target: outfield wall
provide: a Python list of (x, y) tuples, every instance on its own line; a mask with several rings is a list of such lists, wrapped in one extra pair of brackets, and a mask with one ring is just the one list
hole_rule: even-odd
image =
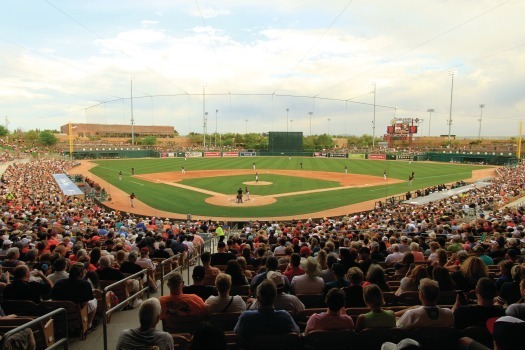
[[(427, 161), (495, 165), (499, 166), (506, 165), (513, 165), (517, 164), (518, 160), (512, 152), (478, 152), (456, 151), (431, 152), (414, 154), (408, 153), (362, 153), (358, 154), (352, 153), (330, 152), (280, 152), (258, 151), (198, 151), (176, 152), (160, 152), (155, 150), (143, 149), (136, 147), (110, 147), (108, 148), (93, 148), (78, 150), (73, 151), (73, 159), (111, 159), (144, 158), (150, 157), (155, 158), (171, 158), (175, 157), (196, 158), (247, 157), (268, 156), (334, 158), (383, 160), (413, 161)], [(63, 150), (62, 155), (70, 157), (69, 152)]]

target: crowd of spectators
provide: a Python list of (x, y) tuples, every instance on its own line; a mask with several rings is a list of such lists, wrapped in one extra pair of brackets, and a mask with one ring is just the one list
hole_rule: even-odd
[[(398, 313), (397, 327), (411, 328), (431, 325), (465, 327), (465, 319), (478, 322), (504, 313), (522, 319), (525, 307), (519, 302), (525, 293), (525, 268), (522, 264), (525, 216), (522, 208), (503, 207), (511, 200), (523, 194), (525, 183), (525, 163), (513, 168), (502, 167), (490, 186), (479, 188), (419, 207), (390, 203), (370, 211), (317, 220), (292, 220), (288, 222), (249, 221), (240, 232), (225, 236), (229, 228), (221, 223), (199, 221), (181, 223), (156, 217), (138, 218), (128, 213), (104, 210), (89, 198), (68, 197), (61, 193), (50, 174), (67, 172), (73, 165), (69, 160), (43, 160), (10, 164), (0, 179), (2, 218), (0, 225), (0, 255), (4, 255), (3, 268), (12, 270), (13, 282), (4, 273), (0, 285), (4, 299), (26, 299), (38, 302), (50, 298), (67, 299), (89, 307), (91, 328), (97, 327), (94, 315), (97, 305), (92, 291), (98, 288), (100, 280), (122, 280), (125, 273), (156, 268), (150, 258), (199, 251), (203, 242), (200, 232), (215, 232), (220, 238), (215, 254), (202, 254), (202, 266), (193, 270), (193, 290), (187, 290), (181, 275), (175, 273), (167, 283), (171, 294), (160, 298), (161, 310), (157, 317), (141, 318), (141, 327), (127, 336), (148, 332), (160, 320), (166, 321), (176, 317), (222, 312), (243, 312), (235, 329), (242, 340), (249, 341), (255, 327), (269, 317), (275, 317), (280, 330), (299, 331), (293, 317), (306, 309), (298, 295), (320, 295), (326, 300), (326, 316), (314, 316), (307, 324), (307, 330), (340, 328), (361, 330), (395, 322), (390, 311), (383, 309), (383, 294), (389, 290), (387, 269), (391, 269), (400, 282), (395, 294), (418, 293), (421, 306)], [(452, 310), (438, 306), (440, 293), (457, 290), (473, 294), (479, 307), (490, 307), (491, 313), (478, 310), (475, 318), (457, 316), (462, 312), (463, 294), (458, 294)], [(355, 324), (341, 314), (341, 310), (350, 307), (366, 307), (371, 311), (360, 315)], [(493, 210), (483, 212), (473, 220), (465, 221), (464, 207), (485, 209), (488, 202)], [(156, 306), (147, 304), (144, 313), (158, 312)], [(70, 286), (83, 292), (74, 295), (66, 292)], [(491, 265), (499, 269), (491, 279)], [(154, 283), (148, 286), (155, 292), (159, 285)]]

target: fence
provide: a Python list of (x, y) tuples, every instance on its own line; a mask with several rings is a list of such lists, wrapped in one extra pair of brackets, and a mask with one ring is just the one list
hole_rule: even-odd
[(64, 318), (65, 332), (66, 336), (57, 341), (50, 346), (45, 349), (47, 350), (54, 349), (59, 346), (63, 345), (63, 349), (68, 350), (68, 336), (67, 338), (68, 331), (68, 327), (67, 318), (68, 316), (66, 308), (60, 308), (37, 318), (29, 322), (19, 326), (11, 330), (4, 334), (0, 343), (2, 349), (4, 349), (4, 342), (11, 336), (23, 330), (32, 326), (40, 323), (45, 320), (46, 320), (55, 315), (62, 313), (64, 313)]

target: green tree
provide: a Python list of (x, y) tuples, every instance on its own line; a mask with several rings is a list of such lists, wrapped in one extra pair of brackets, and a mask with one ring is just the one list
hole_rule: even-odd
[(8, 129), (6, 128), (2, 125), (0, 125), (0, 137), (7, 136), (9, 133)]
[(196, 145), (204, 143), (203, 142), (203, 136), (204, 135), (192, 132), (187, 136), (190, 141), (192, 145)]
[(35, 130), (30, 130), (22, 134), (23, 139), (27, 142), (36, 142), (39, 138), (39, 133)]
[(47, 146), (51, 146), (56, 144), (58, 140), (57, 139), (55, 135), (47, 131), (43, 131), (38, 135), (38, 139), (40, 143), (45, 145)]
[(326, 149), (334, 147), (333, 146), (333, 141), (331, 136), (326, 134), (325, 134), (317, 136), (316, 145), (321, 147), (322, 148)]
[(143, 138), (143, 145), (148, 145), (153, 146), (151, 145), (156, 145), (157, 141), (157, 138), (154, 136), (147, 136)]

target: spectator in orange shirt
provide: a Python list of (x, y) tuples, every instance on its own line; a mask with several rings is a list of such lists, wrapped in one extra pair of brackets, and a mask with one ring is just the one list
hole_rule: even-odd
[(183, 291), (184, 281), (182, 276), (178, 271), (169, 277), (167, 284), (170, 290), (170, 295), (162, 296), (159, 298), (161, 305), (162, 312), (161, 313), (161, 320), (165, 326), (164, 329), (170, 329), (170, 322), (173, 318), (189, 316), (204, 316), (207, 312), (206, 307), (202, 298), (194, 294), (184, 294)]

